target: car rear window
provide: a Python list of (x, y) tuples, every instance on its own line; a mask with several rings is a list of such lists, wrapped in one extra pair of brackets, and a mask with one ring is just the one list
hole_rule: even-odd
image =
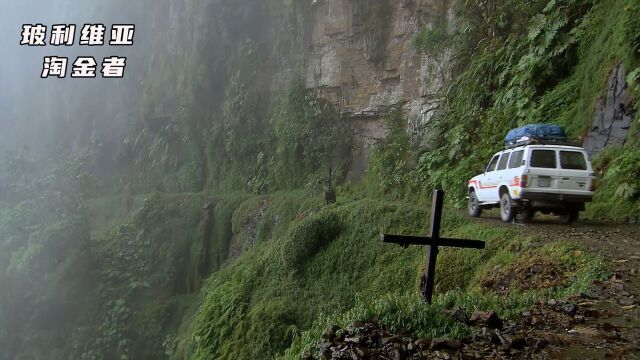
[(512, 168), (516, 168), (522, 166), (522, 163), (524, 151), (523, 150), (519, 150), (512, 153), (509, 163), (508, 167), (511, 169)]
[(501, 155), (498, 165), (497, 170), (502, 170), (506, 168), (508, 161), (509, 157), (509, 153), (505, 153)]
[(530, 161), (531, 167), (544, 168), (556, 168), (556, 152), (553, 150), (533, 150), (531, 156)]
[(562, 169), (581, 170), (587, 170), (587, 164), (583, 153), (574, 151), (560, 151), (560, 163)]

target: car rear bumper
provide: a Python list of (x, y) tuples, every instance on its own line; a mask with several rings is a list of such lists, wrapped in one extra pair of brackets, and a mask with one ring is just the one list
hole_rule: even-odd
[(548, 193), (530, 192), (522, 191), (520, 198), (521, 200), (536, 201), (553, 202), (576, 203), (584, 203), (591, 202), (593, 198), (593, 194), (558, 194)]

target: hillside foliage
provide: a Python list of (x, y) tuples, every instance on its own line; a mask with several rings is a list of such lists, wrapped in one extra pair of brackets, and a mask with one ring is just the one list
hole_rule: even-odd
[[(500, 148), (504, 134), (511, 128), (528, 123), (541, 122), (562, 124), (571, 138), (581, 138), (590, 127), (596, 100), (602, 93), (613, 65), (622, 60), (629, 72), (628, 81), (631, 88), (636, 89), (638, 85), (637, 69), (639, 65), (637, 47), (636, 4), (631, 1), (616, 1), (616, 5), (595, 1), (558, 0), (552, 1), (513, 2), (467, 1), (460, 11), (462, 18), (460, 28), (451, 37), (465, 41), (456, 41), (454, 49), (459, 58), (458, 73), (446, 92), (446, 101), (441, 112), (430, 125), (427, 132), (431, 149), (420, 153), (415, 175), (420, 177), (424, 188), (429, 189), (440, 185), (454, 195), (455, 205), (463, 205), (466, 180), (481, 171), (492, 154)], [(629, 181), (622, 173), (631, 174), (634, 167), (620, 164), (617, 172), (601, 172), (603, 186), (598, 194), (600, 199), (615, 198), (629, 203), (624, 211), (614, 213), (616, 217), (633, 207), (632, 213), (637, 214), (638, 208), (636, 198), (621, 199), (612, 188)], [(602, 155), (614, 164), (625, 162), (637, 152), (637, 114), (627, 142), (619, 157)], [(612, 206), (596, 202), (590, 213), (601, 217)], [(628, 184), (633, 189), (637, 184)]]
[[(422, 249), (405, 249), (379, 243), (379, 233), (424, 234), (426, 200), (434, 188), (444, 188), (451, 206), (464, 205), (467, 179), (481, 171), (489, 157), (500, 148), (506, 130), (531, 122), (560, 123), (574, 139), (584, 136), (591, 125), (594, 108), (616, 63), (625, 65), (630, 96), (637, 99), (640, 89), (640, 4), (635, 0), (469, 0), (456, 2), (454, 25), (443, 18), (415, 34), (414, 50), (434, 55), (453, 54), (453, 79), (442, 95), (444, 102), (438, 114), (428, 124), (424, 149), (412, 145), (401, 103), (382, 116), (389, 135), (372, 146), (365, 179), (357, 185), (346, 181), (356, 143), (349, 117), (319, 91), (308, 90), (305, 75), (294, 70), (273, 90), (255, 69), (273, 58), (264, 45), (271, 35), (259, 32), (267, 10), (276, 5), (250, 6), (248, 1), (215, 0), (208, 2), (186, 1), (183, 18), (172, 19), (175, 27), (159, 28), (146, 67), (150, 74), (141, 87), (138, 121), (132, 123), (116, 153), (117, 174), (105, 182), (94, 175), (100, 170), (99, 144), (80, 143), (74, 151), (52, 148), (47, 158), (35, 158), (25, 149), (6, 155), (0, 165), (0, 360), (78, 359), (97, 360), (296, 359), (319, 342), (326, 325), (376, 318), (387, 328), (410, 331), (424, 337), (469, 335), (469, 328), (442, 315), (455, 305), (468, 310), (500, 309), (500, 316), (511, 317), (540, 298), (565, 296), (585, 291), (608, 271), (600, 258), (569, 242), (537, 246), (511, 229), (476, 223), (450, 207), (444, 213), (443, 235), (486, 240), (486, 251), (443, 249), (438, 262), (437, 296), (433, 305), (424, 304), (417, 291), (424, 258)], [(640, 219), (640, 112), (636, 112), (625, 146), (607, 148), (594, 159), (599, 188), (587, 216), (632, 220)], [(559, 266), (576, 281), (566, 286), (535, 290), (515, 288), (506, 296), (497, 295), (479, 285), (496, 268), (507, 267), (531, 256), (543, 257)], [(394, 27), (388, 21), (389, 1), (378, 4), (358, 0), (354, 4), (368, 42), (368, 60), (378, 65)], [(307, 26), (311, 5), (290, 0), (282, 11), (289, 20), (288, 29)], [(300, 49), (302, 33), (283, 36), (277, 56), (291, 56), (291, 67), (299, 71), (305, 61), (290, 54)], [(320, 193), (337, 184), (337, 203), (327, 205)], [(170, 52), (163, 40), (178, 37)]]

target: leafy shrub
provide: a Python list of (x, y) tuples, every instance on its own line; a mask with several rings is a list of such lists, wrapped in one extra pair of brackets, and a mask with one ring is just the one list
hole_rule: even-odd
[(624, 23), (625, 35), (627, 40), (632, 47), (631, 50), (635, 52), (637, 57), (640, 57), (640, 18), (638, 15), (640, 12), (640, 5), (637, 1), (631, 0), (626, 0), (624, 4), (624, 14), (625, 14), (623, 22)]
[(337, 114), (335, 109), (328, 101), (324, 100), (305, 88), (302, 78), (298, 74), (276, 99), (273, 106), (271, 122), (273, 127), (275, 146), (273, 170), (273, 176), (279, 189), (289, 189), (305, 187), (319, 187), (326, 184), (330, 171), (333, 175), (336, 182), (340, 181), (349, 163), (351, 146), (351, 136), (344, 120)]
[(596, 170), (600, 175), (600, 179), (597, 184), (597, 191), (594, 199), (594, 203), (589, 206), (588, 213), (592, 216), (608, 218), (624, 218), (636, 221), (640, 220), (640, 181), (637, 175), (640, 171), (640, 151), (632, 144), (623, 147), (611, 148), (600, 155), (595, 165)]
[(425, 28), (418, 32), (413, 39), (413, 45), (416, 50), (420, 52), (438, 55), (442, 54), (447, 47), (449, 46), (451, 37), (447, 33), (446, 27), (439, 23), (432, 28)]
[(333, 240), (340, 234), (341, 228), (341, 220), (335, 212), (323, 212), (311, 216), (303, 220), (298, 224), (294, 225), (282, 243), (282, 258), (285, 264), (293, 269), (299, 269), (316, 253), (324, 246)]
[(395, 107), (385, 116), (385, 120), (388, 132), (387, 136), (374, 146), (373, 150), (370, 157), (369, 170), (367, 177), (368, 184), (374, 187), (379, 186), (382, 193), (393, 198), (400, 198), (411, 193), (416, 187), (415, 181), (411, 172), (411, 163), (413, 154), (410, 143), (410, 139), (406, 129), (406, 120), (400, 107)]

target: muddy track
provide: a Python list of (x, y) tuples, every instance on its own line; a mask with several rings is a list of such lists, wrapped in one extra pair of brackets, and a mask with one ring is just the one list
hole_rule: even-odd
[[(533, 239), (537, 242), (566, 241), (581, 244), (591, 252), (599, 254), (612, 265), (613, 270), (608, 280), (602, 282), (594, 281), (595, 289), (592, 294), (583, 294), (570, 299), (558, 299), (559, 302), (577, 304), (578, 310), (579, 316), (563, 314), (567, 321), (556, 329), (540, 329), (540, 336), (545, 334), (555, 340), (557, 346), (550, 346), (546, 355), (550, 358), (591, 359), (616, 358), (627, 359), (640, 359), (640, 310), (638, 301), (640, 297), (640, 225), (591, 220), (583, 220), (571, 225), (559, 224), (555, 218), (541, 216), (526, 224), (504, 224), (497, 213), (487, 212), (478, 222), (492, 226), (507, 227)], [(537, 308), (552, 312), (559, 307), (554, 304), (538, 304)]]
[(614, 260), (620, 257), (640, 257), (640, 225), (593, 220), (582, 220), (574, 224), (568, 225), (560, 224), (557, 219), (551, 216), (538, 216), (530, 222), (525, 224), (519, 222), (511, 224), (507, 224), (501, 221), (497, 213), (488, 212), (475, 221), (493, 226), (505, 227), (519, 232), (524, 236), (530, 236), (537, 240), (545, 242), (561, 240), (574, 241), (582, 244), (592, 251), (600, 253), (606, 257)]

